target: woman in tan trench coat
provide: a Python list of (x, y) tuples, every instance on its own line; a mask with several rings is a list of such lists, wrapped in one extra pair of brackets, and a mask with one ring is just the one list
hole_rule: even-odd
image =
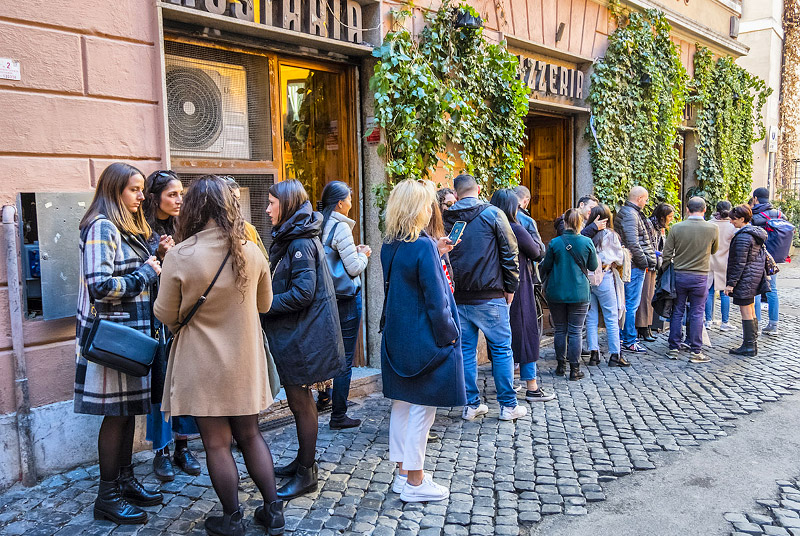
[[(266, 502), (254, 512), (256, 521), (266, 526), (271, 534), (279, 534), (283, 528), (282, 502), (278, 501), (272, 457), (258, 429), (258, 414), (272, 403), (259, 315), (268, 311), (272, 300), (271, 280), (267, 260), (256, 245), (247, 241), (238, 205), (226, 183), (217, 176), (205, 176), (194, 182), (185, 196), (177, 229), (178, 243), (165, 258), (159, 294), (154, 306), (155, 315), (176, 334), (169, 358), (162, 407), (165, 415), (190, 415), (195, 416), (206, 452), (210, 478), (222, 504), (224, 516), (209, 517), (204, 525), (210, 535), (244, 535), (245, 527), (238, 499), (238, 470), (230, 450), (231, 438), (235, 438), (243, 454), (248, 470)], [(186, 318), (222, 266), (219, 276), (206, 299), (187, 323)]]

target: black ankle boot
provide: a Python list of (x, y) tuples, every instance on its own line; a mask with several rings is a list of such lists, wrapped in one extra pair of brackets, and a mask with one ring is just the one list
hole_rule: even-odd
[(265, 502), (263, 506), (257, 507), (254, 514), (254, 519), (256, 523), (264, 527), (267, 533), (272, 536), (278, 535), (283, 533), (285, 524), (283, 512), (283, 501), (277, 500), (269, 503)]
[(298, 463), (297, 471), (290, 481), (280, 488), (277, 492), (279, 499), (285, 500), (289, 500), (293, 498), (316, 490), (318, 485), (318, 468), (316, 462), (309, 468), (304, 467)]
[(576, 381), (581, 379), (585, 376), (580, 370), (580, 363), (572, 364), (571, 362), (570, 366), (570, 370), (569, 381)]
[(588, 362), (589, 367), (590, 366), (595, 366), (599, 365), (600, 361), (599, 356), (599, 351), (597, 350), (591, 350), (590, 354), (590, 358)]
[(615, 353), (610, 355), (608, 366), (611, 367), (627, 367), (631, 364), (620, 354)]
[(650, 327), (646, 327), (644, 331), (645, 331), (645, 335), (644, 340), (648, 342), (654, 342), (658, 339), (656, 337), (652, 332), (652, 331)]
[(145, 524), (147, 521), (147, 513), (126, 501), (123, 497), (121, 493), (118, 480), (109, 482), (100, 480), (98, 494), (94, 508), (94, 518), (97, 520), (108, 520), (118, 524)]
[(559, 376), (564, 376), (566, 372), (566, 361), (564, 360), (558, 360), (556, 369), (555, 374)]
[(173, 459), (174, 463), (183, 471), (188, 474), (194, 476), (200, 475), (202, 469), (199, 462), (185, 443), (183, 444), (176, 443), (176, 447)]
[(159, 491), (146, 489), (134, 476), (133, 465), (120, 468), (119, 485), (123, 498), (132, 504), (139, 506), (153, 506), (162, 504), (163, 496)]
[(362, 421), (359, 419), (355, 419), (351, 418), (345, 414), (346, 415), (340, 416), (331, 416), (329, 426), (332, 429), (343, 429), (354, 428), (360, 426)]
[(170, 456), (169, 447), (165, 447), (162, 449), (155, 452), (155, 456), (153, 460), (153, 466), (155, 477), (164, 482), (169, 482), (174, 480), (175, 476), (175, 471)]
[(244, 536), (246, 531), (246, 527), (244, 523), (241, 506), (237, 511), (231, 514), (226, 514), (222, 516), (215, 516), (207, 518), (205, 522), (205, 528), (208, 535), (213, 536)]
[(278, 466), (274, 468), (274, 472), (276, 477), (289, 477), (295, 475), (297, 471), (298, 464), (298, 460), (296, 459), (284, 466)]
[(742, 320), (743, 332), (743, 344), (739, 347), (734, 349), (730, 349), (729, 353), (733, 355), (750, 356), (757, 356), (756, 328), (757, 326), (757, 321), (753, 320)]

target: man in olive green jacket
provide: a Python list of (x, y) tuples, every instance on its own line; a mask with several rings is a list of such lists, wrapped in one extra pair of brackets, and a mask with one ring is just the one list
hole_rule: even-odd
[(688, 335), (692, 354), (689, 360), (694, 363), (708, 362), (709, 358), (702, 353), (702, 334), (705, 303), (708, 295), (708, 277), (710, 269), (710, 257), (718, 249), (718, 226), (704, 220), (706, 205), (701, 197), (692, 197), (687, 203), (688, 216), (684, 221), (674, 225), (669, 232), (664, 246), (662, 270), (672, 262), (675, 274), (676, 297), (670, 321), (669, 350), (668, 355), (669, 359), (677, 359), (682, 339), (682, 326), (687, 299), (689, 304)]

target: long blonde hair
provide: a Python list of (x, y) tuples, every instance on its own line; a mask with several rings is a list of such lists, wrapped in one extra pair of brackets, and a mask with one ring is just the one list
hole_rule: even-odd
[(389, 197), (386, 210), (386, 241), (398, 240), (412, 242), (417, 240), (430, 221), (432, 205), (436, 202), (436, 192), (431, 182), (408, 179), (400, 182), (394, 187)]
[(79, 225), (81, 230), (90, 225), (96, 216), (103, 215), (120, 231), (131, 235), (142, 235), (146, 238), (151, 237), (152, 231), (147, 221), (142, 206), (134, 213), (130, 212), (125, 206), (122, 200), (122, 195), (131, 177), (141, 175), (144, 181), (144, 176), (136, 167), (116, 161), (103, 170), (98, 180), (94, 197)]

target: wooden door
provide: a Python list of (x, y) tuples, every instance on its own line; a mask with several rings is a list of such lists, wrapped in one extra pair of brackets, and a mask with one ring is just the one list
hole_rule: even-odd
[(571, 205), (572, 187), (570, 157), (571, 151), (571, 141), (569, 135), (569, 120), (565, 118), (536, 116), (529, 119), (526, 124), (528, 138), (524, 156), (525, 162), (521, 182), (531, 190), (531, 201), (528, 208), (532, 216), (536, 220), (545, 243), (555, 235), (553, 221), (566, 211)]

